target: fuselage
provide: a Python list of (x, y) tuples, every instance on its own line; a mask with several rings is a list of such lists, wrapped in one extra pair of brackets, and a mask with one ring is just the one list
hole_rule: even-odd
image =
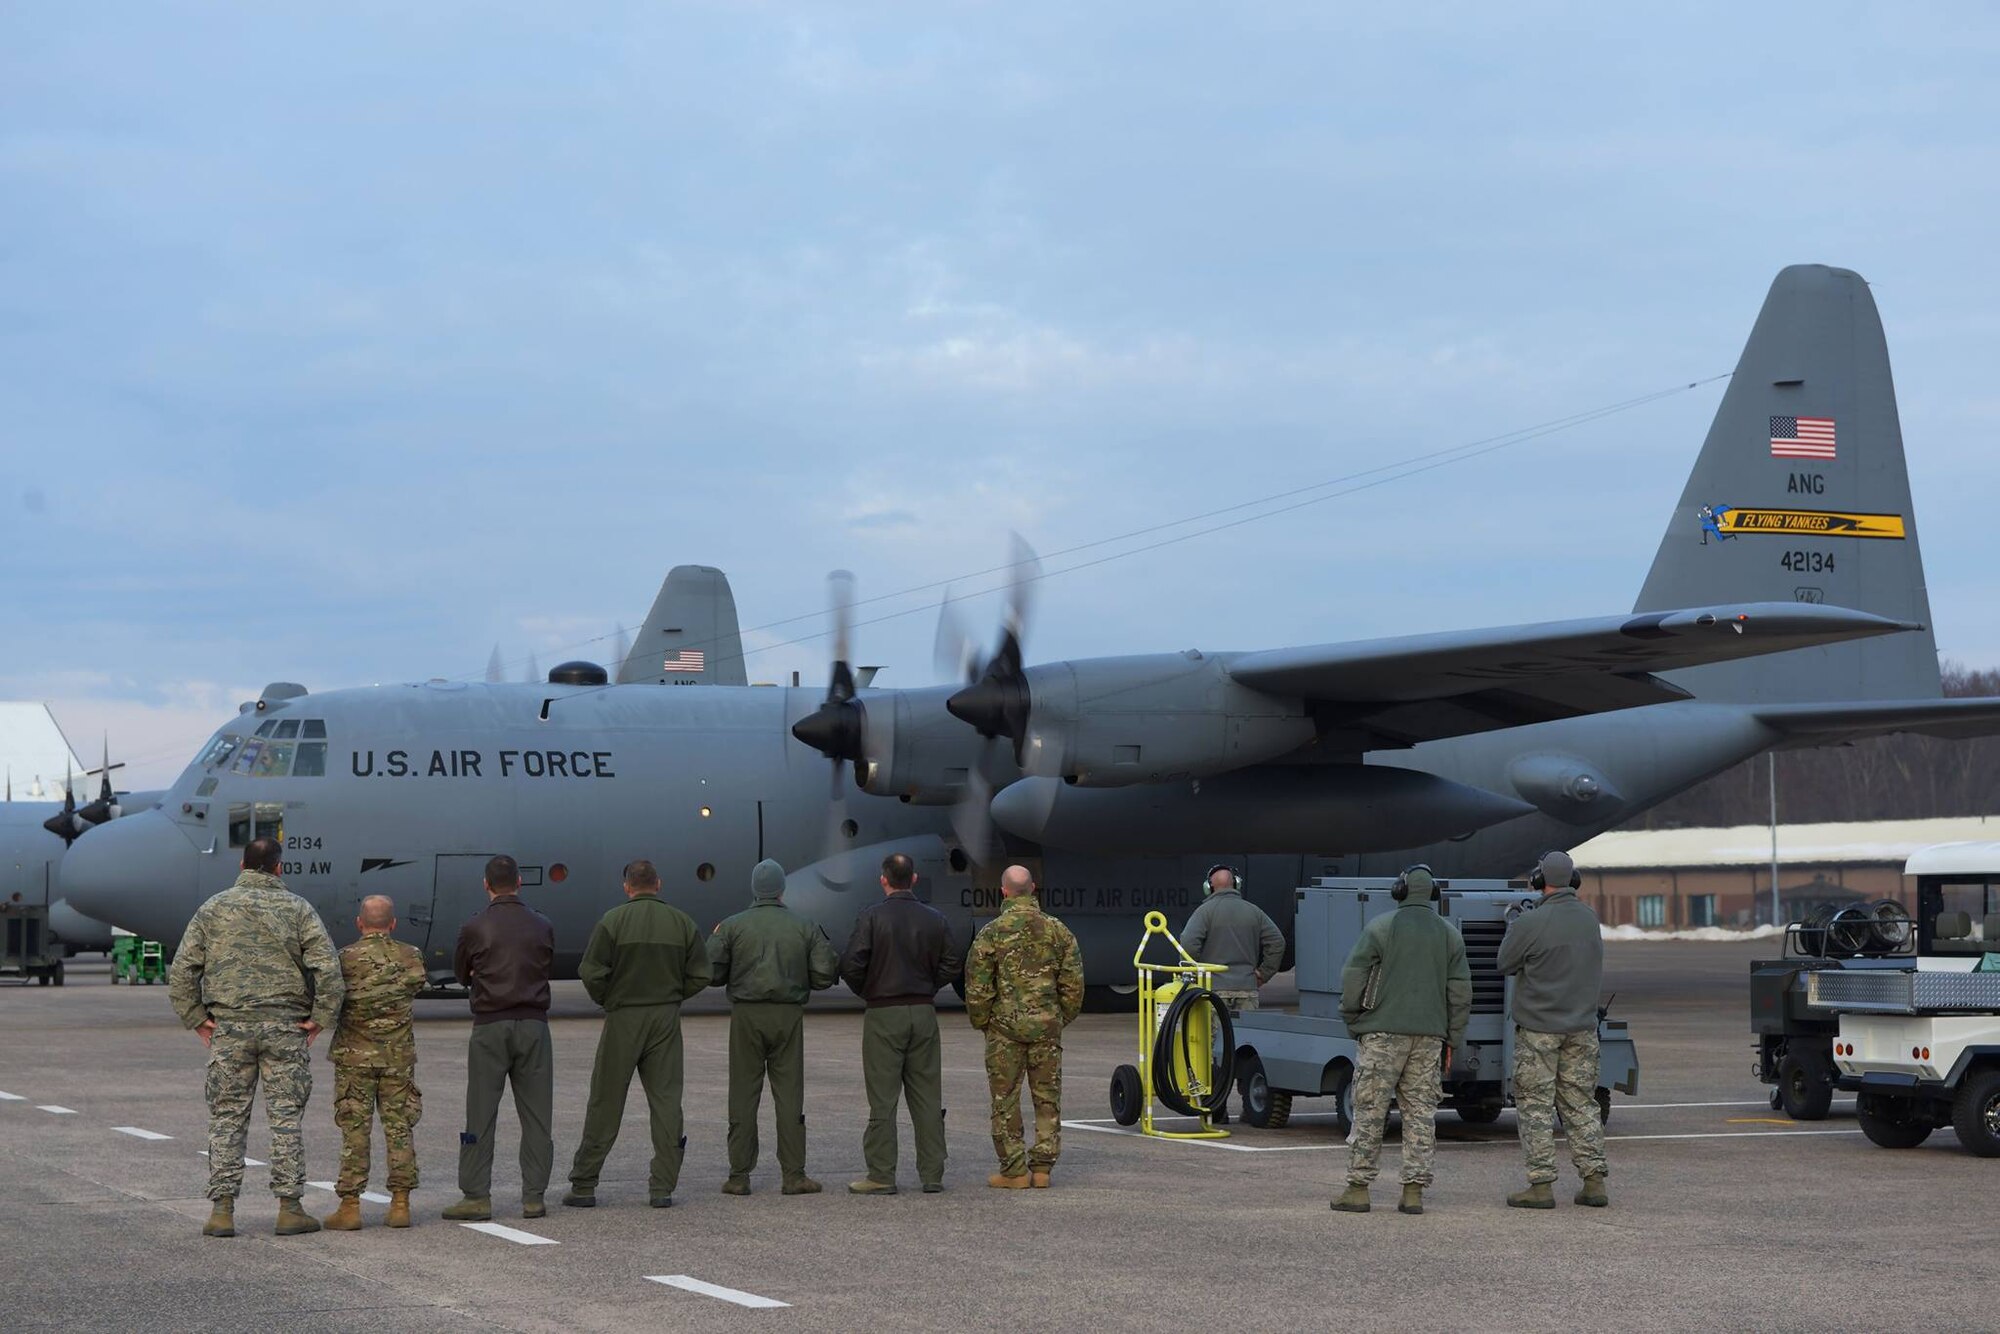
[[(338, 941), (351, 940), (360, 899), (384, 893), (398, 904), (399, 935), (421, 948), (434, 975), (449, 971), (460, 925), (485, 902), (480, 876), (487, 857), (505, 851), (523, 865), (525, 897), (555, 922), (559, 970), (571, 973), (597, 917), (620, 901), (621, 869), (637, 857), (656, 862), (671, 898), (707, 928), (746, 904), (750, 868), (768, 856), (792, 870), (788, 901), (820, 922), (837, 944), (876, 893), (876, 865), (888, 849), (917, 855), (921, 891), (965, 939), (996, 909), (999, 865), (973, 865), (954, 838), (949, 808), (868, 795), (844, 783), (840, 803), (829, 801), (829, 762), (791, 738), (789, 728), (821, 702), (817, 690), (726, 687), (478, 685), (439, 682), (295, 696), (226, 723), (153, 811), (93, 830), (70, 851), (65, 883), (77, 907), (173, 947), (198, 903), (235, 880), (243, 845), (262, 833), (283, 839), (285, 882), (317, 908)], [(1415, 849), (1212, 850), (1174, 855), (1104, 855), (1010, 845), (1005, 855), (1036, 870), (1047, 905), (1078, 930), (1092, 983), (1126, 981), (1142, 915), (1157, 908), (1178, 924), (1199, 900), (1205, 867), (1226, 860), (1246, 870), (1247, 893), (1290, 930), (1293, 887), (1312, 874), (1380, 874), (1423, 859), (1444, 875), (1519, 873), (1546, 847), (1569, 846), (1770, 743), (1742, 710), (1689, 703), (1463, 737), (1368, 758), (1506, 792), (1523, 758), (1554, 755), (1588, 766), (1617, 797), (1615, 804), (1518, 818), (1457, 841)], [(983, 743), (967, 728), (967, 757)]]

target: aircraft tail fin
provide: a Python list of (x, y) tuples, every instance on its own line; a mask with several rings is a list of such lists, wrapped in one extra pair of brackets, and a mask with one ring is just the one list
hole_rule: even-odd
[(1747, 600), (1820, 602), (1923, 626), (1901, 634), (1689, 669), (1670, 676), (1699, 699), (1757, 704), (1938, 698), (1942, 690), (1886, 342), (1867, 283), (1850, 270), (1800, 264), (1781, 270), (1769, 291), (1636, 604), (1642, 612)]
[(616, 683), (748, 685), (737, 611), (727, 577), (719, 568), (685, 564), (671, 569), (645, 621), (634, 638), (629, 655), (616, 667)]

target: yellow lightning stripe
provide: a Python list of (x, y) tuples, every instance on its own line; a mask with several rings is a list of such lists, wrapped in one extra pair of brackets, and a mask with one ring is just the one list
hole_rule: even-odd
[(1755, 534), (1865, 538), (1903, 540), (1906, 536), (1904, 517), (1899, 515), (1740, 507), (1730, 507), (1718, 513), (1718, 531), (1725, 536)]

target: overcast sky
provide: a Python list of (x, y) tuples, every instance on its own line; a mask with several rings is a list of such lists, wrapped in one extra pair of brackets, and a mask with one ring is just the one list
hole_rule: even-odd
[[(724, 567), (750, 629), (752, 678), (824, 677), (821, 616), (826, 570), (852, 568), (866, 597), (994, 565), (1013, 527), (1047, 553), (1727, 372), (1775, 271), (1800, 260), (1851, 266), (1872, 280), (1890, 340), (1941, 649), (1979, 666), (2000, 664), (1993, 496), (2000, 494), (1999, 13), (1985, 5), (1554, 6), (1104, 5), (177, 5), (9, 6), (0, 43), (0, 697), (49, 700), (84, 755), (107, 727), (136, 784), (168, 780), (235, 705), (275, 678), (319, 688), (480, 673), (497, 642), (513, 676), (571, 655), (604, 658), (615, 625), (636, 626), (673, 563)], [(1049, 579), (1039, 592), (1029, 656), (1276, 645), (1628, 610), (1722, 390), (1719, 382), (1576, 430), (1218, 534)], [(934, 593), (867, 609), (915, 613), (861, 629), (857, 656), (895, 685), (933, 681)]]

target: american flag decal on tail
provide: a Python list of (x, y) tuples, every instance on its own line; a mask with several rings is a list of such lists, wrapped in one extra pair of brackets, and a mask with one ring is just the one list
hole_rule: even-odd
[(1836, 458), (1835, 419), (1797, 416), (1771, 416), (1770, 421), (1770, 444), (1772, 457), (1813, 459), (1830, 461)]
[(701, 650), (680, 650), (664, 659), (662, 671), (668, 673), (701, 673), (704, 669), (705, 657)]

